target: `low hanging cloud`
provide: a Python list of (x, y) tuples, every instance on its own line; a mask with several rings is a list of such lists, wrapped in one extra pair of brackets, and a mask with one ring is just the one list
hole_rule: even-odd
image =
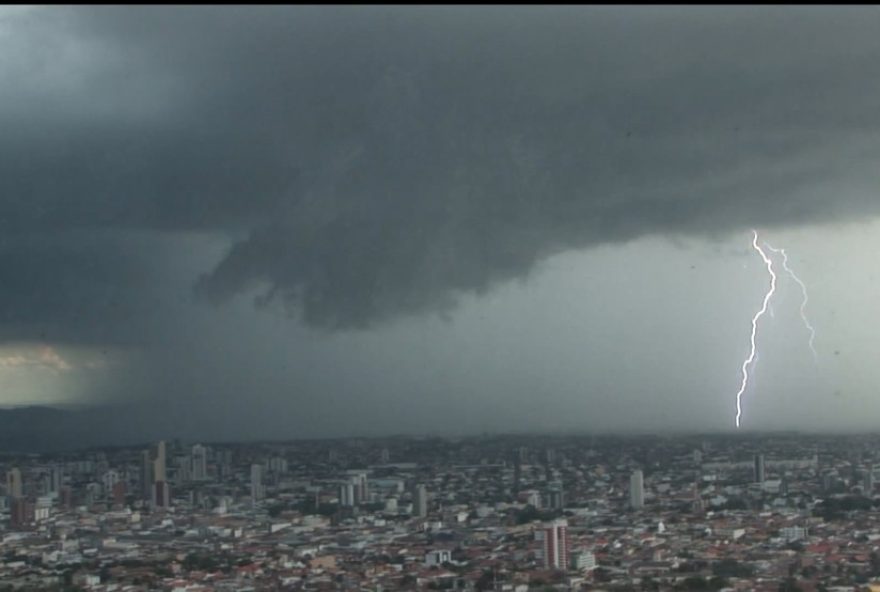
[(72, 370), (73, 366), (54, 349), (49, 346), (42, 346), (33, 351), (24, 350), (5, 355), (0, 355), (0, 367), (9, 368), (40, 367), (55, 372), (66, 372)]
[[(218, 263), (193, 279), (197, 297), (219, 304), (246, 293), (261, 307), (280, 303), (311, 326), (332, 329), (365, 328), (401, 315), (451, 310), (462, 293), (481, 293), (504, 281), (527, 275), (537, 262), (553, 253), (660, 233), (712, 235), (746, 228), (837, 221), (878, 214), (876, 159), (880, 156), (880, 117), (873, 100), (880, 92), (880, 13), (874, 8), (682, 8), (234, 7), (40, 9), (7, 17), (0, 48), (0, 71), (9, 82), (0, 92), (0, 230), (20, 236), (55, 236), (58, 258), (47, 257), (41, 272), (53, 278), (81, 232), (100, 230), (110, 237), (136, 230), (160, 238), (170, 232), (206, 232), (227, 235), (233, 244)], [(104, 287), (119, 286), (123, 320), (150, 306), (149, 252), (141, 245), (113, 266)], [(18, 311), (6, 302), (7, 321), (33, 324), (55, 307), (37, 302)], [(67, 295), (88, 294), (98, 280), (77, 273), (63, 280)], [(72, 313), (56, 322), (74, 334), (93, 330)], [(122, 322), (119, 334), (136, 335), (131, 323)], [(95, 252), (123, 253), (107, 244)], [(10, 262), (11, 275), (28, 276)]]

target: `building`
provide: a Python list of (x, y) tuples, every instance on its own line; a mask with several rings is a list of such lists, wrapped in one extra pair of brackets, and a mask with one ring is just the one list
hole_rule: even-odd
[(568, 525), (566, 520), (558, 520), (549, 524), (536, 532), (536, 539), (542, 542), (542, 554), (545, 569), (559, 569), (563, 570), (567, 569), (569, 562), (569, 543), (567, 527)]
[(120, 477), (117, 471), (112, 469), (107, 471), (102, 475), (101, 480), (105, 496), (111, 496), (116, 484), (120, 482)]
[(587, 551), (581, 551), (583, 552), (571, 554), (571, 568), (576, 570), (585, 571), (590, 571), (596, 568), (597, 565), (594, 553)]
[(191, 461), (192, 465), (191, 470), (191, 476), (194, 481), (203, 481), (207, 480), (207, 450), (204, 446), (197, 444), (191, 448)]
[(34, 522), (35, 518), (35, 503), (31, 500), (20, 496), (18, 497), (13, 497), (10, 506), (10, 525), (13, 530), (21, 529)]
[(413, 511), (413, 515), (417, 517), (423, 518), (427, 516), (427, 491), (425, 485), (418, 485), (415, 489), (414, 494)]
[(349, 473), (351, 482), (354, 488), (355, 501), (355, 505), (359, 505), (368, 501), (368, 490), (367, 473), (364, 471), (353, 471)]
[(260, 464), (251, 464), (251, 497), (253, 504), (265, 498), (265, 487), (263, 483), (264, 466)]
[(153, 478), (154, 482), (167, 481), (166, 465), (166, 445), (164, 441), (160, 441), (157, 446), (157, 454), (153, 464)]
[(802, 527), (795, 526), (780, 528), (780, 535), (786, 542), (791, 543), (806, 538), (808, 535), (808, 530)]
[(156, 481), (153, 485), (153, 489), (152, 504), (154, 509), (165, 509), (171, 507), (171, 493), (170, 484), (165, 481)]
[(59, 493), (61, 489), (63, 480), (63, 470), (59, 467), (52, 467), (49, 474), (49, 486), (48, 491), (51, 493)]
[(351, 482), (341, 483), (339, 489), (339, 502), (342, 507), (351, 507), (355, 505), (354, 495), (354, 486)]
[(114, 505), (122, 506), (125, 504), (126, 498), (126, 485), (124, 481), (119, 481), (113, 486), (111, 494)]
[(562, 484), (558, 482), (553, 482), (549, 485), (549, 489), (547, 493), (547, 507), (552, 510), (561, 510), (564, 506), (564, 500)]
[(283, 475), (288, 472), (288, 463), (285, 457), (274, 457), (268, 461), (268, 468), (270, 472), (277, 476)]
[(643, 509), (644, 505), (644, 493), (643, 474), (641, 470), (636, 470), (631, 474), (630, 481), (630, 507), (635, 510)]
[(522, 491), (517, 497), (526, 504), (538, 509), (542, 509), (541, 499), (541, 495), (538, 490), (530, 489), (531, 490)]
[(149, 450), (144, 450), (141, 454), (141, 469), (140, 473), (141, 491), (143, 499), (149, 501), (152, 499), (153, 480), (153, 465), (150, 452)]
[(447, 550), (434, 550), (426, 553), (425, 556), (425, 565), (429, 567), (432, 566), (440, 566), (451, 561), (451, 551)]
[(8, 496), (13, 499), (17, 499), (23, 497), (23, 488), (22, 475), (20, 469), (14, 467), (7, 472), (6, 485), (6, 491)]
[(754, 481), (757, 483), (763, 483), (765, 480), (765, 460), (763, 454), (756, 454), (754, 458)]

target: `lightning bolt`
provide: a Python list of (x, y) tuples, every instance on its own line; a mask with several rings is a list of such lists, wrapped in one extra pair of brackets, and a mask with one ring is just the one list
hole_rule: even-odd
[(787, 255), (784, 248), (778, 249), (774, 248), (765, 241), (763, 245), (773, 252), (781, 254), (783, 259), (783, 266), (786, 272), (797, 282), (801, 289), (803, 298), (800, 308), (800, 315), (804, 324), (810, 333), (810, 337), (808, 343), (814, 358), (814, 361), (818, 362), (818, 356), (814, 346), (815, 330), (809, 321), (805, 311), (808, 300), (808, 295), (806, 286), (803, 281), (799, 278), (789, 266)]
[(756, 354), (756, 337), (758, 321), (763, 314), (767, 311), (769, 302), (775, 291), (777, 277), (772, 268), (772, 261), (761, 248), (758, 243), (758, 234), (756, 230), (753, 230), (753, 239), (752, 246), (758, 252), (766, 266), (771, 279), (769, 290), (764, 297), (761, 309), (755, 314), (752, 320), (750, 342), (751, 347), (749, 355), (742, 365), (742, 380), (740, 388), (736, 395), (736, 411), (735, 424), (739, 429), (742, 412), (741, 400), (744, 392), (748, 384), (749, 375), (748, 370), (749, 365), (755, 360)]

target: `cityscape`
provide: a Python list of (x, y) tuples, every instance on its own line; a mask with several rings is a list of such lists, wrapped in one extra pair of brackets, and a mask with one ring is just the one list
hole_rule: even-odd
[(216, 590), (805, 590), (869, 590), (880, 577), (880, 512), (875, 479), (880, 437), (781, 435), (596, 437), (487, 436), (467, 438), (406, 438), (325, 440), (239, 444), (189, 444), (163, 440), (147, 447), (92, 450), (54, 455), (8, 455), (0, 461), (6, 476), (0, 528), (0, 590), (166, 591), (185, 592)]
[(0, 592), (880, 592), (880, 6), (752, 5), (61, 5), (0, 5)]

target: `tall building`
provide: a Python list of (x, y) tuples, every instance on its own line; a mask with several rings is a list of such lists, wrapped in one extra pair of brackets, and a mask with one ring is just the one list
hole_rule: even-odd
[(265, 491), (263, 481), (263, 476), (264, 468), (262, 464), (251, 464), (251, 497), (253, 502), (255, 503), (263, 499), (265, 495)]
[(644, 495), (643, 474), (641, 470), (636, 470), (631, 474), (630, 481), (630, 505), (632, 509), (638, 510), (644, 508)]
[(271, 458), (268, 463), (268, 469), (277, 477), (286, 474), (288, 471), (288, 462), (286, 458), (280, 456)]
[(125, 481), (119, 481), (114, 485), (111, 493), (113, 502), (115, 504), (121, 506), (125, 504), (126, 492), (127, 490)]
[(193, 481), (192, 474), (193, 461), (191, 456), (187, 455), (183, 455), (175, 457), (175, 468), (173, 481), (177, 484), (184, 484)]
[(59, 493), (61, 489), (62, 485), (63, 477), (63, 472), (62, 468), (57, 466), (51, 468), (49, 475), (49, 489), (48, 489), (50, 493)]
[(152, 504), (155, 509), (163, 509), (171, 507), (171, 491), (170, 484), (165, 481), (160, 481), (156, 480), (153, 485), (153, 489)]
[(427, 491), (425, 485), (417, 485), (414, 492), (413, 513), (414, 516), (423, 518), (427, 516), (427, 508), (428, 504)]
[(22, 475), (20, 469), (14, 467), (7, 472), (6, 481), (6, 489), (7, 495), (13, 499), (17, 499), (23, 497), (23, 488)]
[(339, 493), (339, 502), (342, 507), (351, 507), (355, 505), (354, 500), (354, 485), (350, 482), (340, 484)]
[(191, 450), (192, 467), (191, 476), (194, 481), (203, 481), (207, 479), (207, 449), (203, 446), (197, 443)]
[(569, 561), (569, 542), (567, 528), (567, 521), (563, 519), (553, 522), (536, 532), (536, 538), (542, 541), (542, 553), (544, 561), (544, 567), (548, 569), (567, 569)]
[(141, 489), (141, 493), (144, 500), (151, 501), (153, 494), (153, 464), (149, 450), (143, 450), (141, 458), (141, 469), (140, 473)]
[(763, 454), (756, 454), (754, 458), (754, 481), (757, 483), (763, 483), (765, 480), (765, 463)]
[(518, 493), (521, 487), (521, 481), (522, 463), (518, 454), (514, 461), (514, 475), (513, 492), (515, 496)]
[(552, 510), (559, 510), (563, 508), (564, 504), (563, 488), (561, 483), (557, 481), (549, 483), (549, 488), (547, 494), (547, 507)]
[(110, 497), (116, 484), (120, 482), (120, 478), (119, 473), (115, 470), (111, 469), (102, 474), (101, 481), (103, 488), (104, 496)]
[(154, 482), (167, 481), (166, 466), (166, 445), (164, 441), (160, 441), (157, 446), (157, 453), (153, 465), (153, 478)]
[(368, 502), (368, 491), (367, 472), (363, 471), (351, 471), (349, 474), (351, 483), (353, 484), (355, 496), (355, 504), (357, 505)]
[(35, 514), (35, 505), (32, 500), (20, 496), (18, 497), (13, 497), (10, 507), (10, 527), (14, 530), (21, 529), (34, 522)]
[(874, 482), (873, 469), (874, 468), (870, 467), (864, 470), (863, 485), (864, 493), (866, 496), (870, 496), (873, 494), (874, 486)]

